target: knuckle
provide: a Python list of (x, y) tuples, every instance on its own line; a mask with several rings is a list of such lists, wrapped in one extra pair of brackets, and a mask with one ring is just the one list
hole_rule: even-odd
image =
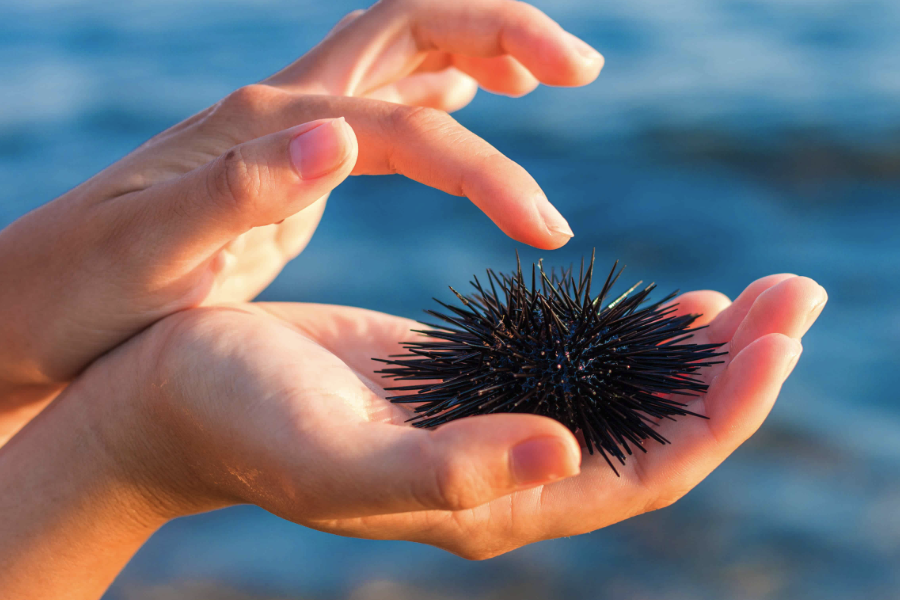
[(669, 504), (665, 504), (668, 497), (661, 488), (658, 481), (652, 480), (646, 473), (643, 461), (637, 460), (634, 463), (634, 474), (643, 493), (639, 497), (639, 502), (633, 502), (628, 504), (633, 507), (632, 514), (628, 514), (626, 518), (654, 511), (669, 505), (674, 499)]
[(508, 10), (508, 18), (517, 18), (523, 21), (545, 19), (546, 15), (541, 9), (528, 2), (519, 0), (515, 0), (506, 5)]
[(645, 506), (642, 512), (646, 513), (666, 508), (672, 505), (686, 495), (690, 489), (676, 488), (666, 491), (653, 494)]
[(425, 133), (443, 128), (454, 122), (452, 118), (445, 112), (431, 107), (398, 105), (391, 113), (390, 118), (392, 127), (397, 131), (418, 134)]
[(241, 146), (237, 146), (218, 158), (211, 172), (211, 177), (208, 183), (210, 197), (213, 201), (224, 205), (225, 209), (236, 209), (242, 212), (253, 205), (259, 198), (264, 179), (263, 169), (253, 161), (247, 161)]
[(424, 0), (379, 0), (376, 5), (384, 7), (398, 8), (406, 10), (411, 10), (424, 3)]
[(434, 477), (434, 495), (438, 506), (446, 510), (457, 511), (473, 508), (481, 504), (477, 483), (470, 465), (456, 457), (451, 456), (436, 460), (433, 467)]
[(672, 505), (685, 494), (680, 493), (675, 494), (668, 494), (659, 496), (648, 506), (648, 510), (644, 512), (650, 512), (662, 509)]
[(282, 89), (263, 84), (251, 84), (246, 86), (239, 88), (224, 98), (221, 103), (221, 107), (226, 114), (233, 115), (260, 115), (271, 111), (275, 101), (285, 93)]

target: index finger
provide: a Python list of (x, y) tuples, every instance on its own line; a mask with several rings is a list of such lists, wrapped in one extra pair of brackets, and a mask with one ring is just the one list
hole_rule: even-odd
[(584, 86), (595, 79), (603, 66), (603, 57), (589, 45), (566, 31), (536, 7), (513, 0), (467, 0), (455, 2), (440, 0), (390, 0), (379, 3), (330, 35), (310, 52), (265, 82), (274, 85), (316, 84), (328, 93), (344, 95), (361, 95), (408, 75), (431, 50), (479, 57), (512, 56), (542, 83), (558, 86)]
[[(518, 241), (543, 249), (555, 249), (565, 244), (573, 235), (567, 222), (550, 203), (537, 183), (525, 169), (505, 156), (487, 142), (465, 128), (443, 111), (419, 107), (412, 107), (367, 99), (313, 95), (299, 95), (268, 86), (257, 85), (245, 88), (231, 100), (226, 99), (221, 111), (232, 111), (242, 118), (234, 124), (246, 130), (237, 133), (238, 137), (253, 138), (313, 120), (343, 116), (352, 127), (358, 140), (359, 152), (353, 175), (400, 174), (453, 195), (467, 197), (487, 215), (505, 233)], [(233, 103), (234, 109), (224, 108)], [(247, 104), (257, 107), (249, 110)]]

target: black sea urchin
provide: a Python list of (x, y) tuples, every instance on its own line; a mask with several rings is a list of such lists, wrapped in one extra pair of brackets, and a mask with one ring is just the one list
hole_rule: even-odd
[(675, 306), (664, 306), (677, 292), (642, 308), (655, 283), (632, 295), (641, 281), (607, 304), (606, 298), (622, 271), (616, 262), (597, 297), (589, 295), (594, 265), (593, 255), (586, 271), (583, 259), (577, 280), (572, 268), (548, 275), (540, 262), (531, 268), (531, 285), (527, 285), (519, 262), (516, 273), (508, 275), (487, 270), (488, 290), (474, 277), (475, 294), (464, 296), (450, 288), (465, 308), (437, 302), (453, 314), (424, 311), (444, 322), (444, 326), (424, 323), (429, 340), (403, 343), (408, 354), (378, 360), (392, 366), (378, 372), (399, 381), (417, 381), (413, 384), (386, 389), (407, 392), (388, 399), (397, 403), (416, 403), (413, 426), (429, 428), (466, 416), (504, 412), (526, 412), (555, 418), (574, 432), (580, 431), (590, 454), (595, 446), (616, 474), (610, 456), (624, 464), (633, 446), (642, 450), (646, 438), (669, 443), (655, 428), (655, 420), (686, 415), (698, 416), (673, 398), (698, 395), (708, 389), (695, 375), (700, 368), (714, 364), (720, 344), (683, 344), (698, 328), (690, 328), (697, 315), (674, 316)]

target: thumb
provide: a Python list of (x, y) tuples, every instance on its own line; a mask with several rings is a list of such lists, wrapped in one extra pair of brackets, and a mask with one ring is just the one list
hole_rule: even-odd
[(198, 253), (208, 253), (252, 228), (276, 223), (302, 210), (331, 191), (349, 175), (356, 163), (358, 148), (356, 136), (343, 117), (309, 122), (240, 144), (209, 163), (181, 177), (145, 190), (153, 197), (143, 204), (155, 213), (150, 222), (164, 224), (161, 238), (166, 240), (169, 249), (188, 261)]
[(328, 459), (314, 462), (331, 466), (314, 474), (309, 486), (321, 491), (327, 488), (331, 493), (320, 494), (328, 502), (311, 507), (317, 518), (333, 518), (437, 509), (455, 511), (473, 508), (514, 492), (576, 475), (580, 472), (581, 451), (575, 437), (561, 424), (549, 418), (522, 414), (495, 414), (472, 417), (451, 422), (434, 430), (426, 430), (384, 423), (360, 423), (360, 430), (353, 434), (354, 443), (320, 449), (328, 454)]

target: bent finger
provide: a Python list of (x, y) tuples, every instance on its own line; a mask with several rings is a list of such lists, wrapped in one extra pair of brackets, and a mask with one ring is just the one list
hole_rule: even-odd
[(538, 86), (539, 82), (521, 63), (512, 56), (486, 57), (473, 57), (461, 55), (454, 55), (452, 59), (454, 66), (477, 81), (480, 87), (490, 92), (514, 97), (518, 97), (528, 94)]
[(743, 321), (737, 329), (729, 345), (729, 353), (737, 353), (758, 338), (771, 333), (781, 333), (791, 338), (800, 339), (813, 324), (823, 309), (827, 301), (827, 294), (821, 286), (808, 277), (794, 277), (785, 280), (766, 290), (758, 296)]
[(466, 129), (445, 112), (422, 107), (412, 107), (363, 98), (297, 94), (264, 85), (256, 85), (243, 88), (220, 103), (216, 118), (234, 120), (234, 133), (240, 139), (250, 139), (300, 123), (321, 119), (344, 117), (352, 127), (359, 142), (359, 155), (352, 173), (356, 175), (400, 174), (456, 196), (465, 196), (477, 206), (502, 230), (513, 239), (542, 249), (556, 249), (567, 243), (573, 234), (567, 222), (551, 204), (535, 180), (520, 166), (505, 156), (483, 139)]
[(472, 2), (444, 2), (440, 0), (411, 0), (379, 3), (341, 29), (334, 32), (305, 56), (267, 80), (269, 84), (283, 86), (323, 86), (327, 93), (342, 95), (363, 95), (374, 89), (394, 82), (412, 72), (428, 52), (437, 51), (484, 57), (511, 55), (540, 81), (549, 85), (570, 86), (586, 85), (595, 79), (603, 65), (603, 57), (583, 41), (568, 33), (538, 9), (525, 3), (512, 0), (491, 0), (474, 6)]
[(478, 83), (471, 77), (456, 68), (450, 67), (440, 71), (415, 73), (394, 83), (377, 89), (368, 94), (367, 98), (411, 106), (421, 106), (451, 112), (461, 109), (470, 103), (478, 91)]
[(420, 107), (411, 107), (355, 98), (308, 96), (292, 101), (274, 116), (278, 119), (290, 119), (294, 113), (299, 119), (345, 116), (359, 139), (359, 157), (352, 174), (400, 174), (456, 196), (465, 196), (487, 215), (500, 229), (515, 240), (543, 249), (555, 249), (567, 243), (573, 234), (567, 222), (551, 204), (537, 183), (526, 170), (505, 156), (483, 139), (469, 131), (444, 112)]
[(365, 13), (365, 9), (356, 9), (347, 14), (339, 20), (337, 24), (329, 31), (329, 35), (333, 35), (348, 25), (361, 15)]
[[(453, 422), (431, 431), (383, 423), (360, 423), (352, 432), (354, 441), (353, 445), (326, 443), (318, 450), (328, 454), (322, 464), (342, 467), (307, 471), (306, 476), (312, 488), (333, 490), (320, 496), (332, 499), (326, 505), (311, 498), (307, 509), (314, 518), (354, 517), (428, 510), (462, 510), (474, 508), (515, 491), (574, 476), (579, 472), (580, 449), (574, 436), (564, 426), (548, 418), (519, 414), (504, 414), (474, 417)], [(342, 498), (339, 507), (333, 502), (334, 498)]]
[(264, 136), (236, 146), (216, 159), (179, 178), (162, 183), (142, 191), (128, 202), (132, 210), (141, 213), (141, 223), (152, 222), (156, 227), (144, 228), (147, 234), (167, 241), (159, 245), (168, 260), (192, 260), (209, 256), (206, 250), (219, 247), (252, 228), (279, 222), (311, 205), (338, 185), (349, 175), (355, 164), (358, 151), (357, 141), (352, 129), (342, 118), (312, 121)]
[(763, 292), (785, 280), (797, 276), (793, 274), (776, 274), (761, 278), (751, 283), (737, 298), (730, 306), (726, 308), (709, 324), (708, 333), (711, 340), (715, 342), (729, 342), (756, 300)]
[[(705, 327), (732, 304), (728, 297), (719, 292), (710, 290), (699, 290), (683, 293), (666, 305), (677, 307), (673, 315), (695, 315), (697, 319), (693, 322), (692, 327)], [(708, 343), (704, 332), (704, 341), (694, 343)]]
[(736, 355), (713, 383), (702, 403), (692, 405), (692, 410), (698, 410), (709, 419), (687, 418), (661, 424), (659, 432), (670, 441), (671, 445), (657, 446), (647, 453), (635, 457), (640, 464), (643, 483), (657, 500), (653, 508), (669, 505), (695, 486), (759, 429), (774, 405), (782, 385), (796, 363), (803, 348), (799, 342), (781, 333), (771, 333), (757, 339)]

